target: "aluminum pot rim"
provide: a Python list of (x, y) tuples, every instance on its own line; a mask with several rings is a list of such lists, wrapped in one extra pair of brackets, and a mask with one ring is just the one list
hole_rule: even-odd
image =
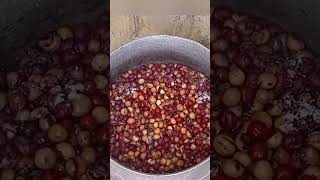
[[(155, 35), (151, 36), (146, 36), (141, 38), (137, 38), (133, 40), (128, 42), (125, 44), (114, 50), (110, 53), (110, 69), (111, 71), (118, 65), (114, 66), (113, 67), (112, 58), (114, 56), (116, 56), (122, 53), (121, 51), (126, 50), (129, 48), (131, 48), (132, 45), (142, 43), (154, 41), (158, 40), (159, 41), (169, 40), (172, 41), (179, 41), (193, 46), (204, 51), (208, 57), (208, 61), (206, 63), (207, 66), (205, 72), (197, 68), (193, 67), (194, 68), (203, 73), (208, 77), (206, 78), (210, 78), (210, 51), (208, 48), (201, 44), (193, 40), (182, 37), (170, 35)], [(112, 82), (116, 79), (111, 79), (111, 83)], [(112, 77), (112, 73), (110, 71), (110, 73)]]
[[(199, 163), (195, 165), (184, 170), (172, 173), (160, 174), (155, 174), (147, 173), (136, 171), (131, 169), (126, 166), (123, 165), (116, 160), (115, 160), (112, 158), (110, 158), (110, 162), (111, 161), (119, 166), (123, 167), (124, 169), (133, 173), (141, 175), (150, 177), (151, 176), (159, 176), (164, 177), (173, 176), (177, 176), (188, 172), (194, 170), (198, 168), (206, 163), (208, 163), (210, 159), (210, 156), (206, 158)], [(209, 175), (204, 175), (200, 180), (207, 176)]]

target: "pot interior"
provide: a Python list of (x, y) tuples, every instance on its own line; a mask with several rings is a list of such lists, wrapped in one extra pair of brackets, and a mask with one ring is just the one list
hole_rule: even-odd
[[(125, 72), (129, 69), (136, 68), (142, 65), (146, 65), (152, 63), (178, 63), (186, 65), (203, 73), (209, 78), (210, 76), (210, 50), (200, 44), (190, 40), (178, 37), (163, 35), (151, 36), (138, 39), (127, 44), (112, 52), (110, 60), (110, 78), (111, 82), (115, 82), (119, 78), (121, 74)], [(210, 161), (209, 163), (209, 157), (194, 166), (182, 171), (170, 174), (150, 174), (137, 172), (125, 167), (115, 160), (111, 158), (110, 165), (110, 170), (112, 179), (130, 179), (134, 180), (143, 179), (154, 179), (165, 180), (184, 179), (188, 180), (195, 179), (203, 179), (203, 177), (209, 176), (209, 171)]]

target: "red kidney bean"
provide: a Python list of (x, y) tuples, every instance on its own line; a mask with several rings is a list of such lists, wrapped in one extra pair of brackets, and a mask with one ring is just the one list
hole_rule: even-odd
[(226, 131), (231, 132), (235, 131), (239, 126), (240, 120), (233, 112), (227, 111), (222, 111), (217, 118), (221, 127), (225, 129)]
[(269, 137), (270, 133), (270, 129), (262, 122), (258, 121), (252, 121), (249, 125), (247, 131), (247, 132), (250, 137), (251, 138), (255, 140), (265, 140)]
[(250, 151), (251, 153), (251, 157), (255, 160), (262, 160), (267, 158), (268, 152), (268, 148), (266, 143), (264, 142), (257, 142), (259, 143), (256, 143), (251, 147)]
[(296, 149), (302, 146), (304, 142), (304, 137), (301, 133), (297, 132), (290, 132), (286, 135), (284, 143), (287, 149), (288, 148), (290, 150)]

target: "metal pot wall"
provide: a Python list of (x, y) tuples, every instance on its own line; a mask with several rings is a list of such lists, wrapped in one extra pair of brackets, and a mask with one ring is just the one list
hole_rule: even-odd
[(108, 1), (94, 0), (89, 1), (85, 0), (57, 0), (53, 1), (47, 0), (21, 0), (17, 1), (0, 1), (0, 52), (0, 68), (14, 68), (19, 58), (23, 53), (25, 49), (34, 43), (34, 41), (45, 35), (50, 31), (62, 24), (73, 24), (82, 22), (95, 23), (95, 22), (99, 15), (106, 14)]
[(310, 48), (314, 50), (316, 54), (320, 54), (320, 38), (319, 33), (320, 29), (320, 25), (318, 22), (320, 15), (319, 7), (320, 9), (320, 2), (316, 0), (301, 1), (297, 0), (263, 0), (259, 1), (253, 0), (215, 0), (214, 5), (217, 6), (224, 6), (229, 7), (237, 11), (243, 12), (258, 16), (264, 18), (280, 25), (285, 29), (290, 32), (296, 33), (301, 39), (305, 40), (306, 44), (310, 46)]

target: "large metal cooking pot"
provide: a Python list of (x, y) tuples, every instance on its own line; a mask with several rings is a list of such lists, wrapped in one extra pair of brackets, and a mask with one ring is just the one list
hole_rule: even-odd
[(305, 40), (306, 44), (318, 54), (320, 53), (320, 34), (319, 36), (320, 25), (318, 22), (320, 15), (319, 7), (320, 9), (320, 2), (316, 0), (301, 1), (299, 0), (244, 0), (215, 0), (214, 3), (215, 6), (222, 6), (229, 7), (237, 11), (242, 12), (248, 13), (256, 16), (264, 18), (280, 25), (285, 29), (290, 32), (296, 33), (301, 39)]
[(65, 24), (73, 24), (82, 22), (91, 23), (95, 23), (99, 15), (107, 14), (107, 9), (108, 1), (96, 0), (86, 1), (88, 0), (56, 0), (52, 1), (48, 0), (21, 0), (17, 1), (0, 1), (0, 58), (0, 68), (14, 68), (25, 49), (34, 43), (38, 39), (59, 26)]
[[(123, 73), (130, 68), (134, 68), (143, 64), (158, 63), (165, 63), (174, 62), (187, 65), (196, 69), (204, 73), (208, 78), (210, 75), (210, 53), (209, 49), (194, 41), (178, 37), (162, 35), (158, 36), (153, 36), (147, 37), (133, 41), (112, 52), (110, 60), (110, 76), (112, 83)], [(183, 171), (175, 173), (162, 175), (155, 175), (137, 172), (129, 169), (112, 159), (110, 161), (110, 175), (112, 180), (187, 180), (209, 180), (209, 172), (210, 162), (209, 157), (195, 166)]]

